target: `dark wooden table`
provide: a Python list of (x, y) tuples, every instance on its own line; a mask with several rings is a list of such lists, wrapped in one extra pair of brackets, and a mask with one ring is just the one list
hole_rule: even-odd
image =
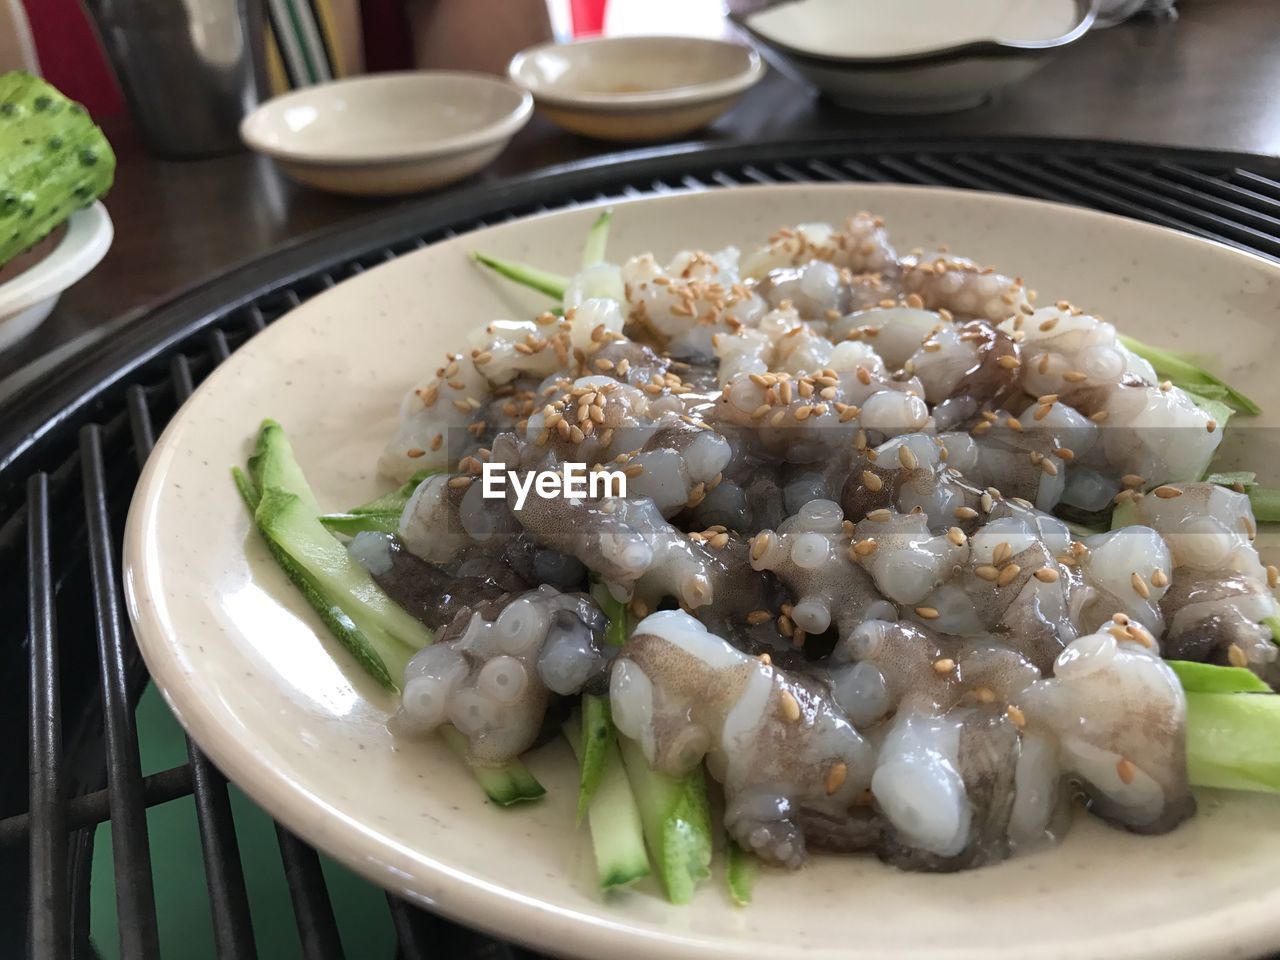
[[(710, 142), (756, 141), (885, 130), (970, 134), (1033, 135), (1137, 141), (1280, 155), (1280, 3), (1275, 0), (1181, 0), (1178, 21), (1136, 20), (1111, 29), (1092, 32), (1027, 81), (980, 109), (938, 117), (888, 118), (840, 111), (776, 71), (702, 135)], [(0, 359), (0, 398), (74, 351), (86, 350), (113, 331), (184, 288), (280, 245), (400, 201), (365, 201), (314, 193), (283, 180), (266, 160), (247, 154), (195, 162), (165, 162), (149, 157), (127, 125), (107, 129), (121, 157), (116, 185), (106, 202), (116, 224), (116, 241), (102, 265), (67, 293), (45, 325)], [(580, 158), (617, 151), (619, 146), (572, 136), (536, 117), (481, 180), (490, 180)]]

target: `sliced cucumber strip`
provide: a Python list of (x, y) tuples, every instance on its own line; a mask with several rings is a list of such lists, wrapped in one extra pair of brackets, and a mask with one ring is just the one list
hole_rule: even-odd
[[(650, 863), (646, 851), (641, 817), (619, 754), (611, 728), (601, 746), (601, 775), (587, 811), (587, 818), (601, 888), (606, 890), (631, 883), (650, 874)], [(564, 732), (580, 763), (585, 766), (587, 754), (582, 735), (582, 721), (574, 715), (564, 726)]]

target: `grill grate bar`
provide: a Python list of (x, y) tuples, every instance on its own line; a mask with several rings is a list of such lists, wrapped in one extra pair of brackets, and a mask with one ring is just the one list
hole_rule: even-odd
[(1047, 164), (1056, 170), (1071, 174), (1100, 189), (1122, 198), (1136, 210), (1143, 211), (1148, 216), (1155, 210), (1164, 211), (1174, 226), (1184, 230), (1196, 229), (1203, 235), (1222, 240), (1229, 238), (1237, 244), (1280, 255), (1280, 241), (1243, 222), (1233, 222), (1220, 214), (1195, 207), (1142, 186), (1135, 185), (1097, 171), (1068, 166), (1052, 158)]
[[(192, 790), (192, 778), (189, 766), (185, 764), (143, 777), (141, 783), (142, 804), (146, 807), (156, 806), (190, 794)], [(67, 802), (65, 818), (67, 830), (71, 832), (95, 826), (112, 818), (111, 794), (108, 788), (73, 797)], [(31, 822), (30, 813), (21, 813), (0, 821), (0, 848), (21, 843), (26, 839)]]
[(317, 854), (284, 827), (277, 824), (276, 829), (284, 870), (292, 899), (303, 955), (306, 960), (343, 960), (344, 955), (334, 915)]
[(1245, 185), (1250, 190), (1280, 201), (1280, 182), (1257, 174), (1251, 171), (1234, 168), (1231, 172), (1231, 178), (1236, 181)]
[(59, 960), (69, 954), (70, 940), (66, 808), (62, 770), (62, 739), (51, 545), (48, 476), (41, 473), (31, 476), (27, 486), (28, 580), (28, 611), (31, 645), (30, 695), (29, 805), (31, 909), (29, 913), (31, 953), (34, 960)]
[(906, 182), (934, 186), (948, 186), (947, 182), (940, 179), (929, 172), (920, 170), (905, 161), (892, 157), (886, 157), (880, 160), (880, 165)]
[[(256, 957), (257, 953), (242, 863), (225, 779), (188, 736), (186, 740), (191, 784), (201, 842), (217, 956), (233, 960)], [(130, 407), (134, 444), (140, 462), (144, 462), (154, 446), (154, 434), (149, 409), (144, 403), (135, 414), (132, 402)], [(177, 354), (172, 365), (172, 377), (178, 402), (185, 402), (193, 390), (189, 363), (185, 354)], [(215, 353), (228, 349), (222, 331), (214, 330), (209, 338)]]
[(1239, 195), (1230, 200), (1215, 193), (1191, 187), (1114, 161), (1103, 161), (1097, 166), (1100, 170), (1143, 186), (1154, 192), (1168, 197), (1186, 209), (1201, 209), (1211, 211), (1226, 222), (1235, 221), (1258, 229), (1266, 240), (1280, 233), (1280, 203), (1272, 202), (1254, 193), (1252, 205), (1246, 205), (1250, 196), (1249, 192), (1233, 188)]
[(959, 154), (951, 159), (955, 165), (980, 177), (994, 189), (1007, 191), (1021, 195), (1065, 203), (1072, 203), (1067, 195), (1056, 190), (1033, 182), (1023, 177), (1000, 168), (987, 160)]
[(436, 924), (433, 918), (395, 895), (388, 893), (387, 898), (389, 911), (396, 934), (400, 952), (398, 960), (428, 960), (432, 952), (429, 945), (437, 939), (438, 933), (431, 928)]
[(107, 778), (111, 799), (111, 826), (121, 955), (132, 958), (159, 957), (159, 948), (146, 813), (134, 716), (128, 693), (128, 674), (115, 564), (116, 548), (110, 525), (108, 490), (100, 427), (93, 423), (81, 429), (80, 447), (98, 647), (107, 754)]
[(1203, 173), (1172, 162), (1162, 162), (1154, 165), (1152, 169), (1161, 175), (1158, 179), (1162, 182), (1176, 182), (1192, 187), (1196, 191), (1226, 199), (1264, 211), (1280, 210), (1280, 202), (1256, 192), (1236, 185), (1220, 178)]

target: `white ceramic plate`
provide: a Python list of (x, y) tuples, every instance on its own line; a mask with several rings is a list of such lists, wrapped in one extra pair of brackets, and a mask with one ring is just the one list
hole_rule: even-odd
[[(388, 488), (372, 471), (403, 391), (474, 325), (543, 305), (479, 273), (466, 259), (471, 248), (571, 271), (595, 211), (587, 208), (503, 224), (404, 256), (314, 298), (255, 338), (213, 373), (167, 428), (137, 488), (126, 535), (125, 568), (130, 613), (150, 672), (180, 720), (224, 772), (288, 827), (373, 880), (452, 917), (555, 953), (597, 958), (880, 958), (1203, 958), (1257, 954), (1280, 947), (1280, 798), (1204, 793), (1199, 816), (1168, 836), (1139, 838), (1082, 818), (1060, 848), (958, 876), (907, 874), (868, 859), (821, 856), (797, 875), (765, 872), (748, 910), (731, 907), (718, 874), (685, 909), (667, 906), (650, 885), (604, 900), (595, 888), (587, 834), (572, 825), (577, 773), (566, 745), (556, 742), (530, 755), (529, 766), (550, 791), (544, 802), (512, 810), (495, 809), (442, 745), (395, 745), (384, 726), (392, 702), (358, 672), (269, 559), (229, 479), (228, 467), (245, 461), (259, 420), (268, 415), (283, 422), (322, 503), (340, 509)], [(869, 208), (885, 215), (901, 247), (949, 241), (954, 249), (1027, 278), (1046, 299), (1066, 297), (1116, 320), (1138, 337), (1219, 353), (1223, 372), (1272, 411), (1256, 422), (1274, 427), (1280, 408), (1280, 384), (1271, 372), (1280, 266), (1202, 241), (1117, 217), (1003, 196), (919, 188), (834, 185), (751, 188), (676, 195), (619, 204), (611, 244), (614, 254), (652, 249), (665, 258), (681, 247), (752, 243), (780, 226)], [(1280, 455), (1265, 441), (1250, 450), (1250, 465), (1280, 478)]]

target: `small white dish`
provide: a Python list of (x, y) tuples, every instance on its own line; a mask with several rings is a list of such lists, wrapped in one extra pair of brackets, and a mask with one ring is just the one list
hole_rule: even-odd
[[(248, 516), (227, 471), (248, 457), (261, 418), (282, 422), (321, 504), (337, 509), (387, 491), (374, 468), (405, 391), (438, 356), (496, 317), (530, 316), (546, 307), (546, 297), (501, 283), (473, 267), (472, 249), (571, 273), (581, 261), (582, 239), (602, 208), (598, 204), (524, 218), (445, 240), (381, 265), (314, 297), (255, 337), (215, 369), (167, 426), (138, 483), (124, 536), (124, 579), (130, 617), (153, 679), (183, 725), (222, 771), (288, 828), (380, 884), (446, 915), (560, 956), (615, 960), (892, 960), (1064, 960), (1211, 960), (1272, 954), (1280, 944), (1280, 891), (1273, 880), (1280, 853), (1280, 799), (1272, 795), (1199, 791), (1200, 813), (1168, 835), (1139, 837), (1081, 815), (1061, 845), (960, 875), (905, 873), (867, 857), (816, 856), (798, 873), (762, 869), (750, 908), (733, 907), (720, 874), (702, 884), (689, 907), (666, 904), (652, 879), (602, 898), (587, 833), (573, 824), (580, 771), (562, 738), (524, 758), (549, 794), (537, 803), (505, 811), (488, 802), (443, 742), (396, 742), (386, 726), (395, 701), (353, 663), (274, 562)], [(1126, 333), (1170, 349), (1213, 354), (1219, 372), (1265, 408), (1247, 429), (1248, 455), (1230, 463), (1280, 477), (1280, 447), (1267, 441), (1280, 426), (1280, 384), (1272, 370), (1275, 304), (1280, 301), (1280, 264), (1156, 226), (1079, 208), (981, 192), (898, 186), (831, 184), (743, 187), (616, 201), (610, 254), (722, 248), (763, 238), (782, 225), (835, 219), (864, 208), (883, 215), (900, 246), (951, 244), (953, 249), (1029, 279), (1047, 303), (1062, 296), (1115, 320)], [(1257, 542), (1267, 563), (1277, 559), (1280, 536), (1264, 528)]]
[(48, 317), (63, 292), (91, 271), (104, 257), (113, 239), (113, 224), (105, 208), (99, 201), (70, 215), (66, 222), (41, 241), (0, 269), (0, 351), (7, 348), (31, 332)]
[(362, 195), (395, 195), (417, 192), (459, 180), (492, 162), (532, 113), (532, 98), (517, 86), (486, 74), (456, 71), (426, 71), (376, 74), (310, 86), (267, 101), (243, 119), (239, 133), (248, 147), (273, 158), (286, 175), (308, 186), (339, 193)]
[(592, 38), (565, 44), (546, 43), (517, 53), (507, 69), (511, 79), (532, 93), (541, 114), (567, 130), (602, 139), (636, 141), (665, 139), (687, 133), (706, 125), (727, 110), (764, 75), (765, 68), (758, 54), (751, 48), (731, 42), (694, 37), (624, 36)]
[(1085, 35), (1095, 16), (1095, 0), (914, 0), (898, 0), (893, 4), (840, 0), (728, 0), (731, 19), (749, 33), (782, 69), (799, 74), (841, 106), (874, 113), (934, 113), (974, 107), (1038, 70), (1052, 53)]

